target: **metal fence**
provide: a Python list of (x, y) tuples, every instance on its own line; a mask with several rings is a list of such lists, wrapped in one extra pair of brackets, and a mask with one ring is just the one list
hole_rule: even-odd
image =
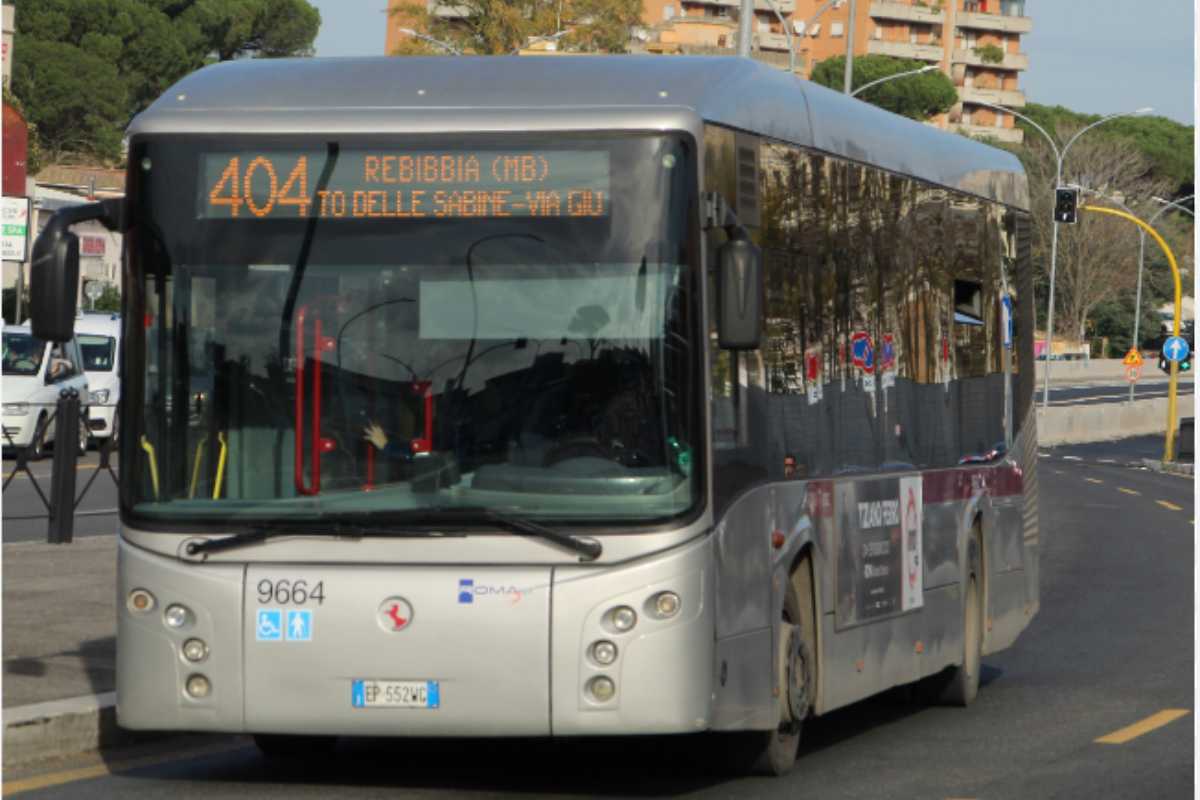
[[(75, 389), (62, 390), (55, 404), (22, 403), (6, 405), (3, 432), (4, 454), (14, 456), (14, 464), (4, 479), (2, 491), (7, 492), (18, 476), (26, 477), (45, 509), (46, 513), (6, 516), (7, 521), (47, 520), (47, 542), (68, 543), (72, 541), (75, 517), (112, 515), (114, 511), (78, 511), (79, 506), (102, 473), (107, 473), (116, 485), (119, 478), (111, 460), (116, 447), (116, 437), (110, 434), (99, 441), (99, 465), (82, 489), (76, 494), (77, 467), (81, 449), (85, 449), (91, 428), (90, 408), (113, 408), (115, 421), (115, 406), (95, 404), (86, 407)], [(53, 430), (52, 466), (49, 486), (44, 488), (29, 465), (44, 458)], [(24, 406), (24, 414), (11, 414), (10, 405)]]

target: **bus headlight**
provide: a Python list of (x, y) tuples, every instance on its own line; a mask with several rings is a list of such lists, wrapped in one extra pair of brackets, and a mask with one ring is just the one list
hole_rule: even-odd
[(208, 647), (204, 641), (196, 638), (192, 638), (187, 640), (184, 644), (182, 650), (184, 657), (189, 661), (194, 663), (202, 661), (208, 656)]
[(208, 679), (204, 675), (198, 674), (193, 674), (186, 680), (185, 689), (190, 698), (201, 699), (207, 697), (211, 691), (211, 685)]
[(590, 693), (594, 699), (600, 702), (606, 702), (612, 699), (615, 694), (615, 684), (608, 676), (597, 676), (588, 683), (588, 688)]
[(91, 402), (94, 404), (104, 405), (108, 403), (110, 395), (110, 391), (106, 388), (101, 390), (96, 390), (91, 392)]
[(678, 613), (681, 604), (679, 596), (673, 592), (669, 591), (665, 591), (657, 594), (652, 598), (652, 606), (656, 614), (661, 618), (668, 618), (672, 617)]
[(28, 414), (29, 408), (29, 403), (19, 402), (17, 403), (9, 403), (3, 404), (3, 413), (9, 415), (22, 416)]
[(605, 640), (594, 642), (591, 648), (591, 658), (598, 664), (604, 666), (611, 665), (616, 659), (618, 652), (617, 646), (612, 642)]
[(131, 591), (127, 599), (127, 606), (130, 611), (142, 613), (149, 612), (155, 607), (156, 603), (154, 595), (147, 590), (139, 588)]
[(179, 629), (184, 627), (188, 622), (191, 616), (190, 612), (185, 606), (178, 604), (172, 604), (165, 609), (164, 616), (164, 621), (167, 626), (174, 629)]
[(630, 630), (635, 626), (637, 619), (636, 612), (628, 606), (619, 606), (609, 611), (609, 617), (612, 627), (618, 632), (624, 633)]

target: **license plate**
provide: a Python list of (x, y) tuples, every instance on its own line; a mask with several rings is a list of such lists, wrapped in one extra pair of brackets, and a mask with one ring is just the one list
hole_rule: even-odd
[(438, 709), (440, 702), (440, 690), (438, 681), (353, 680), (352, 685), (352, 706), (356, 708), (407, 708)]

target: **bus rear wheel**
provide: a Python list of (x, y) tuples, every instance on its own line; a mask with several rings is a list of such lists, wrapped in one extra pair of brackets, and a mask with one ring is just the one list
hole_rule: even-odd
[(314, 736), (271, 734), (255, 734), (253, 737), (256, 745), (263, 755), (272, 760), (298, 760), (331, 753), (335, 747), (337, 739), (332, 736)]

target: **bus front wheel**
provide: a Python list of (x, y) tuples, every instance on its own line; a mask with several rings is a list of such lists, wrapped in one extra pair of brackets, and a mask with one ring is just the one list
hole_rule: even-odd
[(981, 589), (982, 579), (982, 544), (979, 530), (977, 526), (968, 542), (967, 570), (963, 605), (964, 615), (962, 632), (963, 648), (963, 660), (960, 666), (952, 668), (937, 698), (942, 704), (966, 707), (974, 700), (978, 693), (981, 672), (983, 601)]
[(806, 555), (791, 573), (782, 611), (782, 634), (780, 638), (780, 684), (778, 688), (780, 721), (776, 729), (768, 731), (752, 731), (739, 734), (731, 753), (739, 762), (740, 770), (759, 775), (780, 776), (787, 774), (794, 766), (798, 753), (802, 724), (810, 709), (815, 695), (815, 616), (813, 604), (811, 563)]

